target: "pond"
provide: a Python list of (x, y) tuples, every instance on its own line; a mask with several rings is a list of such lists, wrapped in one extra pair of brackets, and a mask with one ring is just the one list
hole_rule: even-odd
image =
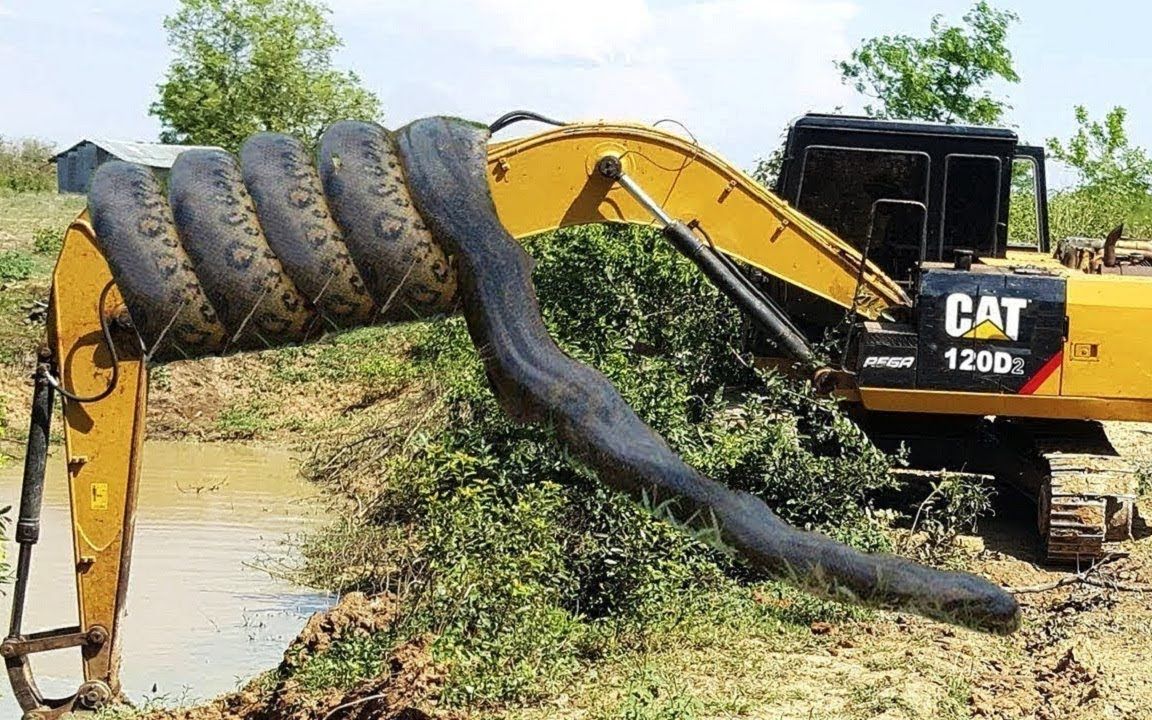
[[(291, 548), (285, 541), (318, 521), (317, 491), (299, 477), (297, 459), (282, 449), (224, 444), (148, 442), (144, 453), (134, 556), (126, 611), (123, 621), (122, 684), (128, 699), (138, 703), (157, 696), (166, 705), (213, 697), (278, 664), (284, 650), (310, 614), (327, 607), (332, 599), (271, 576), (259, 567), (290, 560)], [(48, 470), (41, 540), (35, 551), (24, 629), (32, 631), (76, 624), (77, 613), (63, 449), (54, 447)], [(42, 692), (49, 696), (71, 694), (80, 682), (80, 661), (77, 649), (38, 655), (33, 661)], [(0, 470), (0, 505), (19, 506), (21, 467), (16, 462)], [(20, 717), (9, 687), (4, 682), (0, 717)], [(8, 622), (11, 593), (8, 586), (0, 604), (5, 630)], [(14, 562), (16, 545), (11, 542), (7, 556)]]

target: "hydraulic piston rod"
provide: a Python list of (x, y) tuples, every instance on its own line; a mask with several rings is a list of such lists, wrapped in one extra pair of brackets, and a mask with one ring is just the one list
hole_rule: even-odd
[(605, 156), (596, 164), (600, 174), (618, 183), (662, 225), (662, 233), (675, 248), (693, 262), (715, 286), (731, 300), (781, 350), (791, 359), (814, 370), (819, 362), (807, 341), (780, 308), (756, 289), (740, 272), (732, 262), (699, 239), (686, 224), (669, 216), (624, 170), (620, 161), (616, 156)]

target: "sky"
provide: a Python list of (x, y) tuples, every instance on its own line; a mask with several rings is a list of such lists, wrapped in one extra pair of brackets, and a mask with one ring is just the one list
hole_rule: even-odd
[[(488, 122), (509, 109), (528, 108), (566, 120), (623, 119), (650, 123), (665, 118), (677, 120), (699, 140), (746, 169), (779, 145), (781, 131), (791, 119), (808, 111), (859, 111), (866, 101), (841, 82), (835, 66), (862, 38), (893, 33), (926, 34), (931, 16), (940, 13), (957, 22), (973, 0), (437, 0), (328, 0), (335, 28), (346, 42), (337, 64), (358, 72), (366, 86), (381, 97), (385, 125), (396, 126), (423, 115), (450, 114)], [(0, 136), (35, 136), (66, 147), (84, 137), (155, 140), (160, 126), (147, 113), (170, 58), (161, 24), (178, 0), (0, 0)], [(1026, 141), (1040, 143), (1052, 136), (1066, 137), (1074, 130), (1073, 105), (1085, 104), (1095, 117), (1120, 104), (1130, 109), (1130, 131), (1137, 144), (1152, 148), (1152, 46), (1146, 40), (1152, 21), (1152, 2), (1127, 0), (1099, 0), (1090, 4), (1048, 0), (992, 0), (1022, 17), (1009, 36), (1021, 84), (993, 88), (1013, 105), (1006, 119)]]

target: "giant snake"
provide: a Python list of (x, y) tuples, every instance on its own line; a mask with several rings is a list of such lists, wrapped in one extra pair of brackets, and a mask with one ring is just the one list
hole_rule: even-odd
[(653, 503), (687, 525), (710, 528), (754, 568), (824, 595), (882, 608), (899, 609), (992, 632), (1010, 632), (1019, 625), (1019, 608), (1012, 595), (973, 574), (940, 571), (895, 556), (861, 553), (821, 535), (791, 528), (754, 495), (729, 489), (692, 469), (631, 409), (603, 374), (567, 356), (552, 340), (542, 320), (531, 276), (532, 260), (500, 222), (487, 185), (487, 129), (456, 119), (428, 118), (391, 133), (372, 123), (344, 122), (332, 126), (320, 139), (318, 170), (302, 143), (283, 135), (262, 133), (245, 142), (238, 161), (223, 151), (191, 150), (180, 155), (169, 176), (168, 200), (150, 170), (122, 162), (106, 163), (95, 174), (89, 198), (93, 226), (148, 358), (158, 363), (304, 342), (329, 332), (382, 322), (397, 322), (448, 314), (460, 307), (500, 406), (518, 421), (553, 427), (564, 446), (604, 482), (635, 499)]

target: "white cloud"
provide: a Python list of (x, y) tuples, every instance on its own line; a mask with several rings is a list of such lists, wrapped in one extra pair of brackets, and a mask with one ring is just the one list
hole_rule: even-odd
[(616, 118), (650, 122), (667, 116), (681, 121), (704, 141), (746, 167), (776, 146), (780, 129), (789, 119), (810, 109), (828, 110), (850, 101), (851, 93), (840, 82), (832, 61), (850, 52), (846, 29), (858, 9), (845, 0), (704, 0), (697, 2), (646, 0), (468, 0), (460, 3), (443, 0), (331, 0), (337, 27), (349, 43), (346, 61), (381, 95), (390, 125), (427, 114), (451, 113), (486, 121), (509, 109), (526, 107), (567, 119)]
[(481, 0), (477, 3), (481, 25), (486, 25), (486, 35), (503, 47), (527, 58), (553, 61), (567, 59), (601, 64), (626, 60), (631, 50), (642, 43), (645, 35), (651, 30), (653, 19), (645, 0), (588, 0), (553, 4), (518, 0)]

